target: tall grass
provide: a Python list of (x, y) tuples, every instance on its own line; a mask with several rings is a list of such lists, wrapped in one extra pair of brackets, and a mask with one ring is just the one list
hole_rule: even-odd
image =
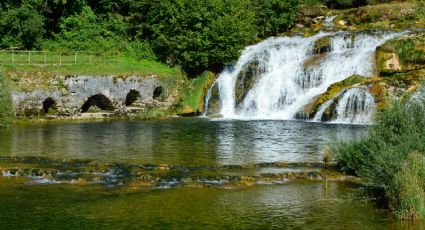
[(420, 92), (408, 100), (404, 101), (397, 101), (393, 102), (391, 107), (377, 115), (376, 124), (369, 129), (368, 133), (363, 139), (354, 141), (339, 143), (332, 147), (332, 151), (337, 161), (340, 168), (344, 171), (353, 173), (361, 177), (363, 185), (373, 188), (380, 193), (384, 194), (390, 208), (402, 219), (417, 219), (425, 217), (425, 101), (424, 92)]
[(9, 84), (5, 76), (3, 71), (0, 69), (0, 128), (5, 127), (9, 125), (13, 122), (14, 114), (10, 89)]

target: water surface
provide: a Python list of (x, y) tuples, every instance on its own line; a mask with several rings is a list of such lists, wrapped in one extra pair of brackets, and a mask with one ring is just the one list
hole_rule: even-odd
[(107, 188), (99, 186), (55, 185), (27, 185), (12, 179), (4, 179), (0, 180), (0, 224), (3, 228), (44, 229), (155, 229), (317, 229), (397, 229), (402, 228), (421, 229), (421, 223), (410, 224), (396, 222), (388, 211), (376, 208), (372, 203), (358, 201), (349, 197), (355, 187), (346, 184), (335, 182), (329, 183), (327, 189), (324, 183), (313, 183), (301, 184), (291, 183), (283, 185), (265, 186), (257, 186), (246, 189), (231, 190), (214, 188), (191, 188), (134, 190), (120, 187), (116, 188)]
[(321, 161), (321, 153), (323, 146), (337, 139), (350, 139), (357, 138), (364, 132), (364, 126), (357, 126), (289, 121), (250, 121), (218, 120), (177, 118), (163, 121), (123, 121), (61, 124), (46, 124), (35, 126), (18, 127), (0, 130), (0, 155), (5, 156), (39, 156), (61, 158), (85, 158), (109, 162), (130, 162), (164, 164), (201, 165), (246, 164), (253, 163), (283, 161), (299, 162), (312, 161)]

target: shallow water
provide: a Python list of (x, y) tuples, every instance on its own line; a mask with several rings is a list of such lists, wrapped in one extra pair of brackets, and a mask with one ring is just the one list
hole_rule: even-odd
[[(355, 185), (344, 182), (305, 181), (291, 182), (282, 181), (278, 184), (227, 187), (223, 186), (189, 184), (189, 186), (166, 189), (142, 187), (130, 184), (118, 185), (37, 184), (30, 178), (0, 176), (0, 229), (167, 229), (360, 229), (423, 229), (424, 223), (403, 223), (396, 221), (388, 210), (379, 209), (374, 203), (360, 200), (353, 195), (359, 189)], [(351, 139), (360, 137), (364, 132), (366, 126), (356, 126), (288, 121), (238, 121), (177, 118), (163, 121), (125, 121), (55, 124), (19, 127), (0, 130), (0, 156), (37, 156), (74, 159), (81, 158), (107, 162), (167, 164), (172, 165), (233, 165), (283, 161), (299, 162), (320, 161), (323, 146), (338, 139)], [(286, 168), (248, 168), (237, 172), (247, 175), (266, 173), (278, 173)], [(290, 169), (294, 171), (303, 171), (303, 167)], [(213, 175), (221, 170), (207, 172)], [(7, 161), (0, 161), (0, 166)], [(209, 167), (199, 167), (204, 170)]]
[(409, 224), (402, 224), (394, 220), (388, 211), (378, 209), (369, 203), (348, 198), (353, 191), (353, 187), (343, 183), (333, 182), (329, 184), (327, 190), (324, 183), (313, 183), (301, 184), (291, 183), (283, 185), (263, 186), (257, 186), (246, 189), (233, 190), (213, 188), (189, 188), (134, 190), (126, 188), (109, 188), (98, 186), (53, 185), (26, 185), (13, 179), (0, 179), (0, 226), (7, 228), (15, 228), (48, 229), (52, 228), (71, 229), (115, 228), (128, 229), (140, 228), (145, 229), (159, 228), (186, 229), (283, 229), (396, 229), (400, 228), (421, 229), (421, 223)]
[(357, 126), (287, 121), (240, 121), (177, 118), (163, 121), (127, 121), (105, 122), (58, 124), (49, 124), (0, 130), (0, 156), (38, 156), (62, 158), (86, 158), (108, 162), (129, 162), (163, 164), (202, 165), (235, 165), (265, 162), (286, 161), (296, 162), (315, 161), (321, 161), (321, 151), (324, 145), (335, 139), (350, 139), (358, 137), (364, 132), (364, 126)]

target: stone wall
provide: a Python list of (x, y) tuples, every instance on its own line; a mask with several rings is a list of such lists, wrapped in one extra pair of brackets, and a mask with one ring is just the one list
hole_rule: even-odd
[(114, 114), (124, 114), (130, 111), (127, 107), (138, 107), (142, 108), (147, 107), (152, 108), (164, 106), (171, 106), (172, 101), (166, 100), (163, 83), (155, 76), (142, 77), (134, 76), (123, 77), (109, 76), (57, 76), (49, 80), (47, 88), (38, 88), (32, 91), (21, 92), (16, 90), (12, 93), (14, 108), (18, 116), (34, 116), (46, 114), (52, 110), (55, 115), (66, 116), (71, 116), (80, 114), (87, 111), (91, 107)]

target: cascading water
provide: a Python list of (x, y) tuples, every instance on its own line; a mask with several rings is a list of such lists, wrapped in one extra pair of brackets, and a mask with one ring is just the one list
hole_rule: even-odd
[(326, 102), (320, 107), (313, 120), (316, 121), (322, 121), (326, 110), (330, 109), (332, 104), (336, 103), (336, 107), (329, 113), (335, 117), (331, 122), (336, 123), (366, 124), (370, 122), (376, 109), (374, 98), (369, 92), (367, 88), (363, 88), (353, 87), (335, 96), (331, 99)]
[[(374, 54), (377, 47), (389, 39), (399, 36), (401, 34), (384, 32), (354, 33), (343, 32), (327, 33), (322, 32), (314, 36), (305, 38), (300, 36), (288, 37), (270, 38), (258, 44), (247, 47), (235, 65), (224, 70), (215, 82), (218, 87), (220, 102), (219, 114), (225, 118), (236, 119), (293, 119), (296, 113), (318, 95), (324, 93), (331, 84), (341, 81), (354, 74), (369, 77), (374, 75)], [(253, 64), (256, 70), (253, 84), (241, 98), (238, 87), (241, 75), (245, 74), (247, 68), (252, 68)], [(315, 44), (320, 39), (330, 39), (327, 53), (318, 53)], [(353, 121), (341, 118), (340, 122)]]
[(336, 108), (336, 115), (337, 119), (333, 122), (340, 123), (345, 123), (364, 124), (369, 122), (372, 118), (373, 114), (375, 110), (375, 104), (373, 96), (366, 89), (358, 88), (352, 88), (344, 92), (340, 99)]

